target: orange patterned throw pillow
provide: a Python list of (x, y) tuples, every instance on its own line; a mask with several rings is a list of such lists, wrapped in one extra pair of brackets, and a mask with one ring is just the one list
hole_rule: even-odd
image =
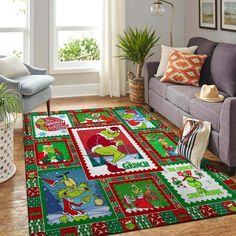
[(207, 57), (207, 55), (199, 55), (186, 53), (182, 53), (175, 50), (172, 50), (172, 51), (169, 57), (168, 64), (166, 71), (166, 72), (161, 80), (163, 82), (172, 82), (180, 84), (190, 85), (195, 86), (199, 86), (198, 81), (199, 83), (201, 69)]

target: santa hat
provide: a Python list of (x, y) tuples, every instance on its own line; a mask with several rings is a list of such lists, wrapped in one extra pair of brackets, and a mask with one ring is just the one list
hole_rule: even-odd
[(51, 143), (47, 143), (42, 147), (52, 147), (53, 145)]
[(43, 178), (42, 179), (52, 187), (54, 187), (58, 181), (59, 180), (55, 180)]
[(111, 132), (119, 132), (120, 134), (120, 129), (117, 127), (108, 127), (107, 130)]
[(134, 110), (126, 110), (125, 113), (132, 114), (136, 115), (138, 113)]
[(128, 124), (132, 126), (136, 126), (140, 125), (141, 122), (134, 120), (127, 120), (126, 122), (130, 123)]
[(47, 145), (51, 146), (53, 144), (50, 142), (45, 142), (45, 145)]

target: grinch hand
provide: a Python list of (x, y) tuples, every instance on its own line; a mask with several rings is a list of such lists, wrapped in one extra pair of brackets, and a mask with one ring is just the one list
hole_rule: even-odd
[(107, 162), (106, 161), (107, 169), (111, 172), (118, 172), (126, 170), (122, 168), (120, 168), (115, 164), (126, 156), (124, 153), (119, 150), (119, 146), (123, 145), (123, 141), (121, 140), (114, 140), (120, 135), (120, 131), (119, 128), (115, 127), (109, 127), (90, 137), (87, 142), (87, 146), (90, 150), (91, 152), (99, 155), (100, 156), (112, 156), (112, 160), (111, 163)]

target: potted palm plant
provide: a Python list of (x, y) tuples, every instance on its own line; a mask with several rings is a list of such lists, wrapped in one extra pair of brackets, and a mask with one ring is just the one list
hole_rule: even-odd
[(0, 83), (0, 183), (4, 182), (10, 178), (15, 174), (16, 168), (13, 161), (13, 125), (18, 113), (22, 110), (22, 104), (21, 99), (19, 95), (16, 91), (9, 89), (7, 87), (4, 83)]
[(122, 50), (122, 54), (118, 56), (122, 59), (126, 59), (132, 61), (136, 67), (136, 73), (128, 71), (128, 77), (130, 92), (130, 98), (132, 102), (139, 103), (144, 103), (144, 80), (142, 76), (142, 72), (145, 61), (155, 53), (150, 52), (155, 45), (159, 39), (156, 35), (156, 31), (146, 27), (143, 29), (139, 29), (137, 28), (133, 29), (129, 27), (127, 31), (124, 31), (124, 35), (118, 35), (119, 45), (115, 45)]

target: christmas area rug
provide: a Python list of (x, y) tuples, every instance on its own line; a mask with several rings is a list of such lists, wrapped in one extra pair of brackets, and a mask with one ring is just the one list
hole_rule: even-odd
[(236, 213), (236, 183), (232, 181), (207, 160), (203, 161), (201, 170), (196, 170), (188, 161), (174, 153), (179, 138), (158, 119), (140, 107), (120, 107), (112, 108), (62, 111), (53, 113), (49, 116), (45, 113), (31, 113), (24, 116), (24, 135), (29, 231), (30, 236), (67, 236), (106, 235), (150, 228), (232, 214)]

